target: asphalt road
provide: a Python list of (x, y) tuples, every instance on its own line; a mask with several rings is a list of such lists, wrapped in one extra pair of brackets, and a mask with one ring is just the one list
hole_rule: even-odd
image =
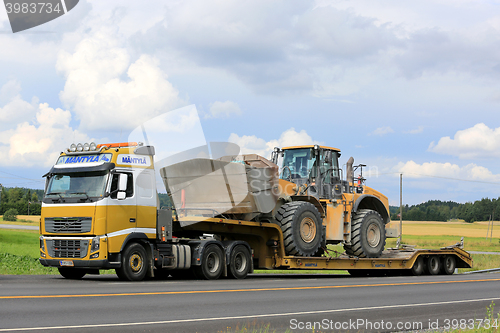
[(27, 230), (39, 230), (39, 226), (22, 225), (6, 224), (0, 224), (0, 228), (6, 229), (10, 229)]
[(8, 331), (109, 332), (236, 332), (235, 328), (243, 325), (260, 328), (270, 325), (271, 331), (312, 332), (312, 326), (316, 322), (316, 332), (343, 331), (375, 331), (392, 332), (425, 329), (432, 325), (442, 327), (457, 320), (483, 319), (486, 314), (486, 308), (492, 301), (500, 305), (500, 274), (481, 274), (473, 276), (469, 275), (406, 277), (356, 278), (345, 276), (319, 275), (253, 275), (245, 280), (185, 281), (172, 280), (136, 282), (121, 282), (113, 275), (87, 276), (81, 281), (66, 280), (58, 276), (0, 276), (0, 332)]

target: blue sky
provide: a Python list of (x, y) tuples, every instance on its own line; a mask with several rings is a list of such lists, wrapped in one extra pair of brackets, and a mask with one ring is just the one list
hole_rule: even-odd
[[(75, 8), (59, 19), (23, 32), (12, 34), (5, 10), (0, 7), (0, 183), (6, 186), (43, 187), (42, 176), (54, 162), (59, 153), (74, 142), (124, 141), (136, 126), (165, 112), (188, 105), (195, 105), (206, 141), (230, 141), (239, 144), (245, 153), (254, 152), (268, 157), (273, 146), (319, 143), (341, 148), (341, 165), (351, 156), (369, 167), (368, 184), (386, 194), (393, 205), (399, 204), (399, 173), (404, 175), (404, 203), (415, 204), (431, 199), (463, 201), (500, 197), (500, 1), (457, 0), (387, 1), (366, 0), (306, 1), (119, 1), (81, 0)], [(183, 146), (172, 138), (170, 145)]]

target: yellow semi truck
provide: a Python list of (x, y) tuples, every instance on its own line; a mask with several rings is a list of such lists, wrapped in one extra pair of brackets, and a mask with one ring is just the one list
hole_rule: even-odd
[[(346, 269), (353, 275), (373, 275), (398, 273), (425, 274), (452, 274), (456, 267), (472, 267), (472, 260), (469, 254), (458, 246), (436, 250), (418, 250), (407, 248), (384, 250), (386, 237), (397, 237), (399, 231), (391, 227), (387, 197), (363, 184), (362, 165), (354, 166), (352, 158), (348, 161), (344, 176), (338, 163), (339, 149), (317, 145), (276, 148), (270, 160), (257, 155), (224, 156), (218, 159), (194, 158), (167, 166), (158, 170), (174, 207), (170, 210), (159, 207), (154, 159), (154, 147), (135, 142), (105, 144), (72, 144), (59, 158), (47, 174), (40, 228), (40, 263), (48, 267), (57, 267), (62, 276), (76, 279), (88, 274), (98, 274), (100, 269), (114, 269), (122, 280), (141, 280), (147, 277), (191, 274), (203, 279), (216, 279), (222, 276), (244, 278), (255, 269)], [(331, 256), (327, 245), (341, 243), (346, 253)], [(356, 180), (353, 172), (357, 167), (360, 173)]]

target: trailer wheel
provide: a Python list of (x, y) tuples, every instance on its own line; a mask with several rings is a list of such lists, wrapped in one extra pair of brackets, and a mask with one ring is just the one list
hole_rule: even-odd
[(356, 256), (362, 258), (375, 258), (380, 256), (385, 246), (386, 237), (385, 234), (385, 226), (381, 216), (378, 212), (367, 209), (360, 209), (353, 216), (351, 228), (351, 245), (343, 245), (348, 255)]
[(223, 268), (223, 253), (219, 246), (213, 244), (209, 244), (204, 250), (202, 257), (201, 266), (194, 266), (196, 275), (200, 278), (210, 280), (219, 278), (222, 272)]
[(450, 275), (452, 275), (454, 273), (456, 266), (456, 257), (453, 255), (447, 255), (442, 259), (441, 266), (441, 274)]
[(424, 270), (424, 262), (422, 256), (418, 256), (411, 270), (412, 275), (417, 276), (419, 276), (423, 274)]
[(251, 258), (250, 253), (246, 247), (242, 245), (235, 246), (230, 255), (229, 270), (228, 272), (230, 277), (237, 279), (244, 279), (247, 275), (250, 269), (250, 264)]
[(432, 275), (436, 275), (440, 273), (441, 267), (439, 257), (434, 255), (431, 255), (427, 260), (426, 270), (428, 274)]
[(308, 202), (297, 201), (284, 204), (278, 211), (275, 217), (281, 226), (283, 234), (286, 255), (312, 256), (317, 253), (321, 245), (324, 236), (322, 233), (322, 221), (321, 216), (315, 206)]
[(138, 281), (143, 280), (147, 273), (147, 268), (148, 260), (146, 252), (143, 246), (137, 243), (130, 243), (125, 249), (123, 253), (121, 267), (116, 269), (116, 273), (121, 280)]
[(64, 278), (69, 279), (79, 279), (84, 278), (82, 277), (86, 275), (86, 270), (82, 269), (71, 268), (63, 267), (58, 267), (58, 270), (59, 272)]

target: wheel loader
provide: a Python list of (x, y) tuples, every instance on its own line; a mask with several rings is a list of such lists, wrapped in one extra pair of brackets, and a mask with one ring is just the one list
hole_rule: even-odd
[[(364, 165), (353, 166), (353, 157), (346, 164), (345, 176), (338, 163), (340, 153), (339, 149), (316, 145), (281, 148), (275, 148), (270, 161), (260, 156), (253, 154), (234, 156), (224, 156), (218, 159), (208, 159), (198, 158), (171, 165), (160, 170), (166, 188), (174, 203), (181, 226), (186, 226), (189, 222), (183, 223), (182, 216), (193, 216), (193, 210), (209, 211), (208, 217), (220, 216), (231, 219), (248, 221), (269, 222), (279, 225), (283, 233), (286, 255), (309, 256), (321, 256), (327, 245), (342, 243), (348, 255), (364, 258), (378, 258), (384, 249), (386, 237), (398, 237), (398, 230), (385, 227), (390, 221), (387, 197), (365, 185), (365, 179), (362, 174)], [(354, 179), (355, 170), (360, 174)]]

